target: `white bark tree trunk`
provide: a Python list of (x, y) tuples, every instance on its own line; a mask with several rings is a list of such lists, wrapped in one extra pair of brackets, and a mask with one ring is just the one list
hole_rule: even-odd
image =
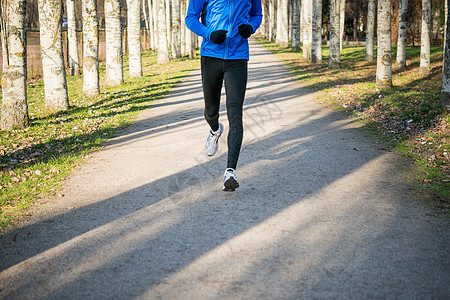
[(158, 13), (157, 17), (158, 31), (158, 50), (157, 63), (165, 63), (169, 62), (168, 46), (167, 41), (167, 34), (165, 18), (166, 17), (165, 12), (165, 0), (157, 0)]
[(11, 130), (17, 128), (25, 128), (28, 124), (28, 113), (26, 83), (27, 74), (26, 63), (26, 45), (25, 14), (26, 4), (25, 0), (1, 0), (1, 27), (2, 53), (3, 60), (2, 79), (2, 98), (0, 128), (2, 130)]
[(303, 0), (304, 4), (304, 22), (303, 43), (303, 56), (309, 60), (311, 60), (311, 55), (312, 33), (312, 20), (313, 0)]
[(274, 41), (274, 37), (275, 21), (275, 12), (274, 1), (276, 0), (268, 0), (269, 2), (269, 39), (270, 41)]
[(180, 27), (181, 44), (181, 48), (180, 46), (181, 52), (181, 56), (185, 55), (186, 53), (186, 26), (185, 22), (186, 10), (186, 0), (181, 0), (180, 11), (181, 29)]
[[(441, 95), (441, 100), (440, 105), (443, 107), (450, 108), (450, 34), (449, 36), (450, 30), (450, 24), (446, 21), (446, 25), (444, 46), (444, 50), (443, 73), (443, 79)], [(446, 17), (448, 14), (448, 7), (449, 7), (448, 3), (450, 0), (445, 0)]]
[(149, 15), (149, 24), (150, 42), (150, 47), (152, 50), (156, 49), (155, 36), (155, 31), (153, 13), (153, 7), (152, 0), (148, 0), (147, 2)]
[(105, 0), (105, 22), (106, 44), (106, 69), (105, 84), (109, 86), (116, 86), (123, 83), (123, 61), (122, 38), (121, 8), (120, 0)]
[(128, 0), (127, 6), (127, 32), (128, 44), (129, 66), (129, 72), (130, 78), (134, 78), (143, 76), (142, 75), (141, 46), (141, 28), (140, 23), (141, 17), (140, 0)]
[(340, 66), (340, 36), (339, 38), (340, 32), (340, 0), (331, 0), (330, 3), (330, 45), (328, 65), (330, 69), (339, 68)]
[(78, 50), (78, 40), (76, 32), (76, 25), (75, 4), (75, 0), (66, 0), (67, 20), (67, 26), (68, 40), (69, 58), (69, 62), (70, 74), (73, 76), (80, 76), (80, 70)]
[(345, 16), (346, 0), (341, 0), (340, 7), (339, 19), (340, 25), (339, 40), (340, 38), (340, 48), (342, 51), (344, 39), (345, 19)]
[(377, 67), (376, 84), (378, 88), (392, 87), (392, 69), (391, 65), (392, 61), (391, 50), (391, 0), (378, 0), (378, 7), (377, 14), (378, 18), (377, 35)]
[(98, 37), (98, 30), (97, 7), (95, 0), (82, 0), (83, 36), (83, 93), (89, 96), (97, 95), (100, 93), (99, 80), (99, 72), (98, 49), (99, 42)]
[(366, 39), (365, 52), (365, 60), (371, 63), (374, 59), (374, 40), (375, 18), (376, 4), (375, 0), (369, 0), (368, 5), (367, 27)]
[(158, 20), (157, 16), (158, 12), (158, 0), (151, 0), (152, 2), (152, 7), (153, 23), (154, 41), (154, 50), (157, 50), (158, 48)]
[(427, 75), (430, 71), (430, 35), (431, 13), (431, 0), (422, 0), (422, 22), (421, 43), (421, 47), (420, 66), (419, 73), (422, 75)]
[(288, 39), (288, 1), (286, 0), (277, 0), (278, 5), (277, 16), (277, 20), (278, 20), (277, 24), (276, 43), (277, 43), (282, 47), (288, 47), (289, 40)]
[(181, 56), (181, 26), (180, 5), (180, 0), (172, 0), (172, 31), (171, 29), (172, 35), (172, 41), (173, 47), (172, 58), (180, 58)]
[(314, 0), (313, 3), (312, 33), (311, 54), (311, 63), (322, 63), (322, 0)]
[(399, 17), (398, 32), (397, 53), (397, 57), (396, 61), (397, 63), (397, 67), (401, 69), (406, 67), (406, 48), (407, 30), (406, 25), (407, 27), (408, 13), (408, 0), (400, 0), (399, 5)]
[(67, 86), (63, 52), (62, 35), (62, 13), (63, 5), (62, 0), (39, 0), (38, 4), (39, 12), (41, 58), (42, 62), (45, 96), (45, 109), (48, 111), (57, 111), (69, 109), (69, 102), (67, 90)]
[(301, 29), (300, 31), (301, 21), (300, 16), (301, 0), (294, 0), (293, 13), (293, 21), (292, 46), (292, 50), (295, 51), (300, 51), (300, 37)]

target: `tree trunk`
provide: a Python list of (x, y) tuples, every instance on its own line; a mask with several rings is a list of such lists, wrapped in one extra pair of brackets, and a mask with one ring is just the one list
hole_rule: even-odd
[(301, 0), (294, 0), (293, 13), (293, 20), (292, 25), (293, 29), (292, 38), (292, 50), (295, 51), (300, 51), (300, 31), (301, 33), (300, 26), (301, 22), (300, 17), (300, 12)]
[(78, 50), (78, 40), (76, 30), (76, 25), (75, 4), (75, 0), (66, 0), (67, 18), (67, 26), (68, 38), (69, 58), (69, 62), (70, 74), (73, 76), (80, 76), (80, 70)]
[(123, 83), (123, 62), (122, 39), (121, 9), (120, 0), (105, 0), (105, 22), (106, 44), (106, 69), (105, 84), (109, 86), (116, 86)]
[(274, 36), (275, 36), (274, 32), (275, 26), (275, 12), (274, 1), (276, 0), (268, 0), (269, 2), (269, 39), (270, 41), (274, 41)]
[(152, 2), (152, 11), (153, 19), (154, 45), (154, 50), (157, 50), (158, 48), (158, 20), (157, 16), (158, 12), (158, 0), (151, 0)]
[(399, 5), (399, 21), (398, 30), (397, 53), (397, 58), (396, 60), (398, 68), (402, 69), (406, 67), (406, 49), (407, 31), (408, 9), (408, 0), (400, 0)]
[(312, 4), (313, 0), (304, 0), (305, 4), (304, 9), (304, 23), (303, 44), (303, 57), (308, 58), (306, 59), (311, 60), (311, 54), (312, 32), (312, 12), (313, 8)]
[(322, 63), (322, 0), (314, 0), (313, 3), (312, 33), (311, 54), (311, 63)]
[(157, 17), (158, 31), (158, 50), (157, 63), (165, 63), (169, 62), (168, 46), (167, 41), (167, 34), (165, 18), (165, 0), (157, 0), (158, 13)]
[(140, 23), (141, 17), (140, 0), (128, 0), (127, 5), (127, 28), (129, 64), (129, 70), (130, 78), (142, 77), (141, 43), (141, 28)]
[(171, 48), (175, 51), (172, 52), (172, 58), (180, 58), (181, 56), (181, 30), (180, 32), (181, 26), (180, 5), (180, 0), (172, 0), (172, 41), (173, 47)]
[(339, 28), (340, 28), (339, 34), (340, 44), (340, 50), (342, 50), (343, 46), (345, 31), (345, 16), (346, 0), (340, 0), (339, 20), (340, 24)]
[(69, 109), (69, 103), (67, 89), (66, 75), (65, 71), (62, 38), (62, 11), (63, 5), (62, 0), (39, 0), (39, 18), (41, 55), (43, 71), (45, 98), (45, 108), (49, 111), (57, 111)]
[(150, 43), (150, 47), (153, 51), (156, 48), (155, 43), (155, 32), (153, 16), (153, 7), (152, 0), (148, 0), (147, 2), (149, 17), (149, 25)]
[(430, 71), (430, 32), (431, 10), (431, 0), (422, 0), (422, 22), (421, 43), (421, 47), (420, 66), (419, 73), (422, 75), (427, 75)]
[(289, 44), (288, 37), (288, 1), (286, 0), (277, 0), (278, 5), (277, 16), (277, 20), (278, 20), (277, 24), (276, 43), (277, 43), (282, 47), (288, 47), (288, 42)]
[(340, 31), (340, 6), (341, 0), (331, 0), (330, 3), (330, 45), (328, 65), (330, 69), (339, 68), (340, 66), (340, 37), (339, 39)]
[(369, 0), (368, 6), (367, 27), (366, 39), (365, 52), (365, 60), (371, 63), (374, 59), (374, 38), (375, 18), (375, 14), (376, 4), (375, 0)]
[[(449, 36), (450, 28), (450, 24), (446, 21), (445, 39), (444, 44), (444, 51), (443, 74), (443, 79), (441, 95), (441, 100), (440, 105), (443, 107), (450, 108), (450, 34)], [(445, 7), (446, 11), (446, 15), (448, 15), (448, 6), (449, 8), (448, 2), (449, 0), (445, 0), (446, 4)]]
[(2, 53), (3, 60), (2, 81), (2, 97), (0, 130), (10, 130), (18, 128), (25, 128), (28, 124), (28, 113), (26, 83), (27, 74), (26, 63), (26, 45), (25, 14), (26, 4), (25, 0), (1, 0), (1, 27)]
[(98, 37), (98, 30), (97, 7), (95, 0), (82, 0), (83, 23), (83, 75), (83, 93), (89, 96), (97, 95), (100, 93), (99, 80), (99, 72), (98, 49), (99, 42)]
[(180, 46), (181, 51), (181, 56), (185, 55), (186, 53), (186, 26), (185, 22), (186, 10), (186, 0), (182, 0), (181, 2), (180, 9), (180, 14), (181, 26), (180, 31), (181, 43), (180, 41), (181, 47)]
[(378, 17), (377, 36), (377, 69), (376, 84), (378, 88), (383, 88), (392, 87), (392, 72), (391, 65), (392, 61), (391, 54), (391, 0), (378, 0), (378, 8), (377, 13)]

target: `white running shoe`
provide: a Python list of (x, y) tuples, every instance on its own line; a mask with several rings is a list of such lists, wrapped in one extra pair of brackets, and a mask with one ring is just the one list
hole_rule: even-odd
[(224, 176), (224, 182), (223, 191), (235, 191), (235, 189), (239, 187), (239, 183), (237, 179), (235, 170), (231, 168), (227, 168), (225, 171)]
[(219, 127), (217, 131), (213, 132), (211, 128), (205, 145), (205, 149), (206, 155), (211, 156), (215, 155), (215, 154), (218, 150), (219, 145), (218, 141), (224, 129), (222, 124), (220, 123), (219, 122)]

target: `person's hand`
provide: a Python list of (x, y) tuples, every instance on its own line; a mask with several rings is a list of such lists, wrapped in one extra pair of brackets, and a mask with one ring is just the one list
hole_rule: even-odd
[(214, 43), (220, 45), (225, 41), (227, 32), (229, 32), (226, 30), (216, 30), (218, 31), (213, 31), (210, 36), (210, 40)]
[(239, 34), (240, 34), (242, 38), (247, 39), (250, 37), (253, 32), (253, 29), (251, 25), (247, 24), (241, 24), (238, 28)]

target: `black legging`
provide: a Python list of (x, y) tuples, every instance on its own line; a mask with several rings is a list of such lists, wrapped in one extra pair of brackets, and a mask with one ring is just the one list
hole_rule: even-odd
[(236, 168), (243, 137), (242, 110), (246, 88), (248, 71), (247, 66), (247, 60), (226, 60), (201, 56), (201, 65), (203, 89), (205, 104), (205, 110), (204, 114), (207, 122), (214, 132), (218, 129), (218, 125), (220, 102), (220, 98), (223, 81), (225, 81), (226, 98), (227, 114), (229, 122), (228, 147), (228, 157), (227, 168)]

